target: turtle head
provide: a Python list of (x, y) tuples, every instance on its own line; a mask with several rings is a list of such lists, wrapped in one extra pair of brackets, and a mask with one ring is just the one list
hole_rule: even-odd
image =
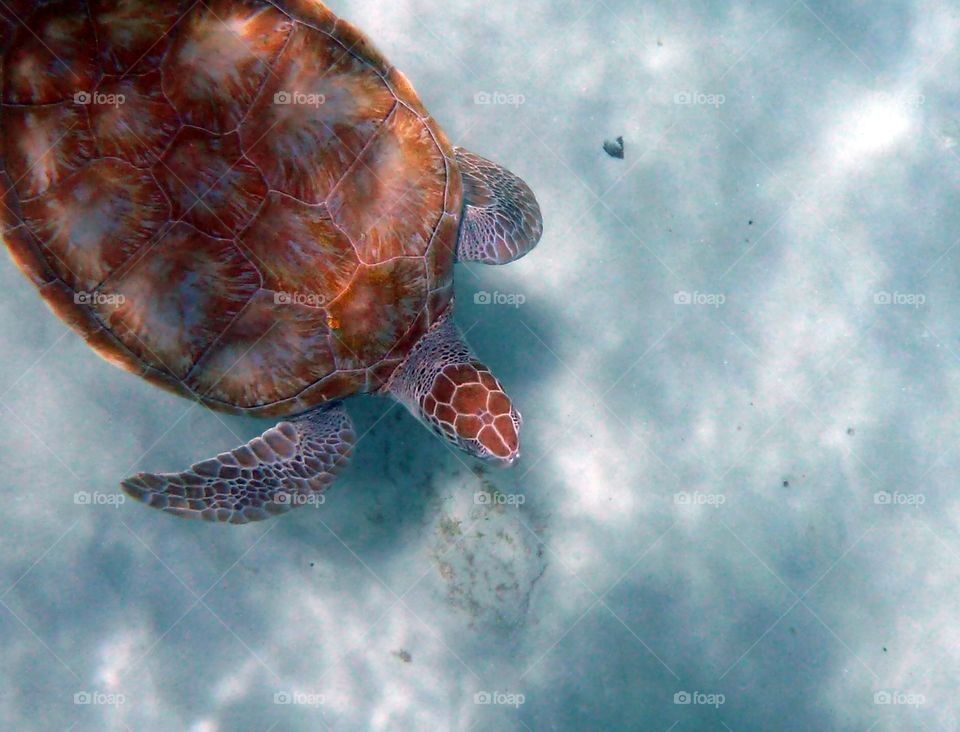
[(440, 435), (472, 456), (505, 466), (513, 464), (519, 456), (519, 432), (522, 422), (522, 417), (489, 369), (476, 361), (447, 365), (436, 373), (429, 390), (421, 399), (421, 417)]
[(454, 323), (450, 308), (430, 330), (422, 336), (403, 364), (397, 368), (387, 388), (415, 416), (446, 441), (475, 457), (505, 466), (513, 464), (519, 456), (519, 434), (522, 418), (499, 382), (489, 369), (475, 358)]

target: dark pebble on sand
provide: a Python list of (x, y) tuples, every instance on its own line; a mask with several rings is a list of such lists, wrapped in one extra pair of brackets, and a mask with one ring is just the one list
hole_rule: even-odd
[(611, 157), (619, 159), (624, 159), (625, 154), (623, 137), (621, 136), (616, 138), (616, 142), (608, 140), (604, 142), (603, 147), (604, 151)]

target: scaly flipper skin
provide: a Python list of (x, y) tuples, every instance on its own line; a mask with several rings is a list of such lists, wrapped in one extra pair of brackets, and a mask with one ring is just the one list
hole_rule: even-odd
[(498, 381), (486, 366), (477, 361), (455, 325), (450, 308), (440, 322), (419, 341), (406, 360), (393, 375), (389, 390), (415, 416), (438, 435), (472, 456), (510, 466), (519, 456), (519, 430), (523, 420)]
[(523, 180), (504, 168), (462, 148), (455, 148), (456, 158), (464, 183), (465, 206), (457, 254), (459, 261), (473, 261), (489, 264), (505, 264), (526, 255), (538, 242), (543, 230), (540, 208), (532, 191)]
[(348, 462), (356, 439), (351, 419), (340, 402), (308, 413), (289, 422), (282, 422), (245, 445), (194, 465), (182, 473), (155, 474), (141, 473), (122, 482), (123, 489), (135, 499), (178, 516), (239, 524), (265, 519), (305, 504), (328, 487), (335, 476)]

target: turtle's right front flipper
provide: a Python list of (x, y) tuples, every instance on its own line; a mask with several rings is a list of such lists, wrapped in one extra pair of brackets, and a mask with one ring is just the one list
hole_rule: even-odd
[(245, 445), (202, 462), (181, 473), (153, 474), (141, 473), (122, 482), (123, 489), (135, 499), (178, 516), (239, 524), (265, 519), (309, 502), (329, 486), (335, 476), (348, 462), (356, 439), (351, 420), (341, 403), (311, 411), (289, 422), (282, 422)]

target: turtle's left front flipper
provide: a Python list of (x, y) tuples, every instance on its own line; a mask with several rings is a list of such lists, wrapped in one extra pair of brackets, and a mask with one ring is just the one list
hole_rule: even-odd
[(465, 205), (457, 250), (458, 261), (473, 261), (488, 264), (505, 264), (520, 258), (533, 249), (543, 232), (541, 211), (532, 190), (521, 178), (505, 168), (463, 148), (455, 148), (456, 160), (463, 180)]
[(241, 447), (194, 465), (189, 470), (179, 473), (155, 474), (141, 473), (122, 482), (123, 489), (135, 499), (178, 516), (239, 524), (265, 519), (309, 502), (330, 485), (334, 477), (348, 462), (356, 439), (351, 419), (340, 402), (305, 414), (289, 422), (282, 422)]

